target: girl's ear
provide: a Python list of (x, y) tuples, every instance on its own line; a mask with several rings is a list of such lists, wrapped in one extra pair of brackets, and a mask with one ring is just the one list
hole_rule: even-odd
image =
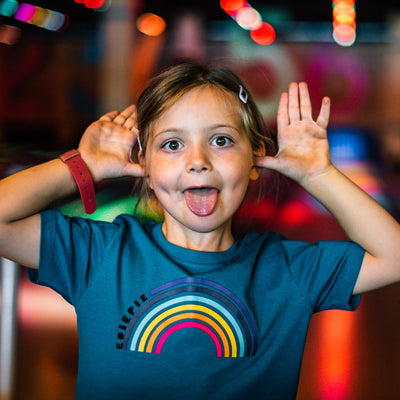
[(257, 148), (254, 150), (253, 155), (256, 157), (261, 157), (266, 155), (266, 152), (265, 143), (261, 141), (260, 142)]
[[(261, 141), (258, 147), (253, 153), (253, 157), (260, 157), (265, 156), (266, 152), (265, 148), (265, 144), (262, 142)], [(253, 167), (250, 173), (249, 179), (254, 181), (258, 179), (260, 175), (260, 167)]]
[(141, 166), (142, 164), (143, 168), (145, 165), (144, 158), (143, 154), (141, 150), (139, 150), (138, 153), (137, 158), (138, 156), (138, 160)]
[(249, 178), (254, 181), (258, 179), (260, 175), (259, 168), (257, 167), (252, 167)]
[(153, 189), (150, 178), (146, 170), (145, 159), (144, 154), (143, 156), (142, 150), (139, 150), (138, 153), (138, 160), (141, 166), (143, 167), (144, 171), (144, 177), (147, 181), (148, 187), (150, 187), (150, 189)]
[(250, 172), (250, 176), (249, 177), (251, 181), (256, 181), (260, 176), (260, 168), (258, 167), (253, 167)]

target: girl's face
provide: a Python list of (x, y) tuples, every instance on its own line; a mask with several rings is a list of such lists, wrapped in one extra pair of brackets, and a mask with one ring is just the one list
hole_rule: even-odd
[(228, 248), (233, 242), (231, 231), (231, 218), (241, 203), (245, 195), (249, 180), (258, 176), (253, 166), (253, 154), (250, 142), (242, 127), (239, 109), (240, 105), (239, 100), (216, 89), (205, 86), (193, 89), (184, 95), (159, 118), (155, 123), (146, 154), (145, 161), (149, 182), (165, 212), (163, 231), (167, 239), (173, 243), (186, 247), (202, 247), (198, 244), (206, 237), (205, 233), (213, 233), (213, 244), (217, 233), (220, 245), (209, 251), (215, 251)]

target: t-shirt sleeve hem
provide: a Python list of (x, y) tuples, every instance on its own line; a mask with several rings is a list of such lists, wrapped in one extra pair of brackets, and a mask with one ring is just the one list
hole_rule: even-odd
[(54, 266), (51, 260), (55, 259), (53, 252), (54, 248), (51, 238), (52, 238), (55, 232), (55, 213), (60, 211), (51, 209), (41, 212), (41, 230), (40, 247), (39, 268), (37, 269), (27, 268), (27, 274), (29, 279), (32, 283), (52, 288), (54, 290), (58, 293), (67, 301), (71, 304), (71, 299), (66, 293), (62, 293), (53, 283)]
[(347, 264), (348, 266), (343, 276), (343, 285), (345, 289), (344, 293), (348, 292), (348, 300), (336, 306), (332, 305), (328, 308), (320, 308), (315, 312), (323, 311), (327, 309), (338, 309), (346, 311), (355, 311), (358, 307), (360, 303), (361, 299), (361, 294), (355, 295), (352, 294), (360, 271), (365, 254), (365, 250), (355, 243), (351, 242), (350, 245), (351, 256), (351, 260)]

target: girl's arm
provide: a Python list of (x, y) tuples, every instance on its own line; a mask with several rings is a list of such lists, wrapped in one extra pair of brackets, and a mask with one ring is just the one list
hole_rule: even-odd
[(400, 280), (400, 225), (372, 198), (338, 170), (334, 166), (330, 160), (328, 143), (326, 130), (328, 125), (330, 105), (329, 99), (324, 97), (319, 115), (315, 122), (312, 118), (311, 105), (307, 85), (303, 83), (298, 84), (292, 83), (289, 88), (289, 92), (282, 94), (278, 111), (278, 137), (279, 153), (274, 157), (260, 157), (256, 162), (258, 166), (274, 169), (297, 181), (300, 185), (327, 208), (337, 220), (349, 238), (364, 248), (366, 252), (358, 278), (353, 293), (360, 293), (371, 290), (396, 282)]
[[(61, 199), (73, 193), (77, 190), (75, 182), (68, 167), (59, 158), (16, 173), (0, 181), (0, 256), (10, 259), (20, 264), (38, 269), (39, 261), (40, 235), (40, 217), (39, 212), (51, 205), (55, 201)], [(130, 156), (137, 137), (135, 107), (131, 106), (121, 113), (115, 111), (107, 114), (102, 117), (87, 128), (80, 142), (78, 149), (92, 176), (95, 183), (103, 179), (126, 175), (143, 176), (143, 169), (141, 165), (131, 162)]]

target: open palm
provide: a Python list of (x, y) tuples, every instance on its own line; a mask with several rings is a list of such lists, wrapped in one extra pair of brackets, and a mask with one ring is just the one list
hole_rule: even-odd
[(323, 99), (319, 115), (315, 121), (313, 120), (311, 103), (307, 85), (305, 82), (298, 83), (291, 83), (289, 87), (289, 92), (282, 93), (280, 100), (277, 117), (278, 141), (278, 153), (273, 157), (258, 157), (255, 162), (257, 166), (273, 169), (291, 178), (300, 183), (304, 180), (323, 173), (329, 169), (331, 165), (329, 153), (329, 147), (327, 137), (327, 128), (329, 119), (330, 107), (330, 100), (326, 97)]
[(122, 176), (143, 176), (144, 173), (143, 166), (132, 161), (131, 157), (134, 146), (137, 141), (138, 133), (136, 125), (136, 107), (133, 105), (121, 112), (113, 111), (106, 114), (90, 125), (86, 130), (79, 144), (79, 149), (95, 181), (99, 181), (106, 178), (112, 178)]

